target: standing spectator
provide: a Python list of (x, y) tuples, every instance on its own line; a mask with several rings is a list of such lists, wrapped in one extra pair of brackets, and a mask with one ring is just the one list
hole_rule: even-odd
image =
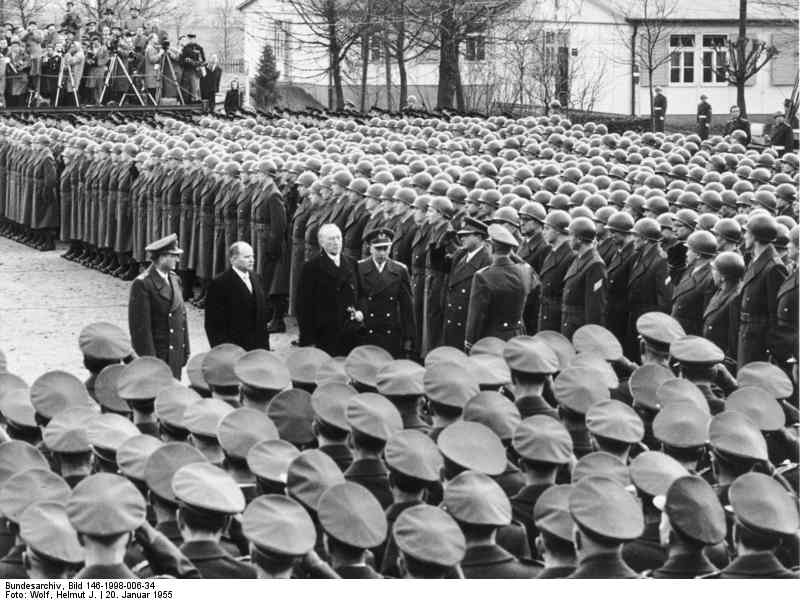
[(26, 51), (22, 46), (18, 38), (14, 37), (11, 42), (9, 54), (9, 62), (7, 68), (6, 100), (9, 108), (23, 106), (25, 94), (27, 92), (28, 74), (30, 66), (30, 59)]
[(708, 138), (711, 125), (712, 111), (712, 106), (707, 102), (708, 97), (704, 93), (700, 97), (700, 102), (697, 107), (697, 114), (696, 118), (697, 126), (697, 133), (700, 137), (702, 141)]
[(103, 16), (100, 20), (98, 24), (101, 29), (105, 27), (109, 27), (109, 30), (114, 27), (119, 27), (119, 23), (118, 19), (114, 15), (114, 10), (110, 8), (106, 8), (103, 13)]
[(229, 90), (226, 92), (226, 96), (224, 102), (224, 106), (225, 112), (228, 117), (233, 117), (241, 107), (241, 97), (239, 88), (238, 79), (235, 79), (231, 81)]
[(61, 28), (70, 31), (73, 35), (77, 35), (80, 33), (82, 26), (82, 20), (78, 11), (74, 7), (74, 2), (68, 0), (66, 3), (66, 12), (62, 20)]
[(7, 40), (4, 36), (0, 36), (0, 108), (4, 108), (6, 105), (6, 84), (7, 80), (6, 75), (7, 70), (10, 60), (8, 57), (9, 49)]
[(49, 101), (52, 107), (55, 100), (59, 72), (61, 61), (60, 54), (56, 52), (56, 46), (50, 43), (46, 48), (42, 61), (41, 72), (40, 95)]
[(778, 153), (781, 158), (784, 154), (793, 150), (794, 138), (793, 132), (790, 126), (786, 123), (785, 114), (779, 110), (774, 116), (774, 124), (769, 139), (769, 143)]
[(163, 56), (165, 52), (159, 40), (158, 34), (151, 34), (144, 52), (144, 86), (147, 92), (155, 99), (157, 96), (158, 89), (162, 87), (162, 75), (160, 71)]
[(43, 49), (55, 44), (58, 33), (56, 29), (55, 23), (51, 23), (47, 25), (43, 35), (42, 45)]
[(729, 135), (736, 130), (742, 130), (746, 135), (746, 141), (745, 145), (749, 145), (751, 140), (751, 130), (749, 121), (745, 118), (741, 116), (740, 108), (736, 105), (732, 105), (730, 109), (730, 118), (726, 124), (724, 130), (724, 135)]
[(145, 31), (144, 25), (141, 25), (133, 31), (132, 42), (135, 52), (138, 48), (138, 51), (143, 52), (148, 43), (149, 36)]
[(61, 59), (66, 62), (70, 69), (65, 72), (64, 80), (65, 92), (64, 96), (65, 102), (69, 105), (73, 103), (74, 99), (82, 78), (85, 66), (85, 55), (81, 45), (77, 40), (72, 42), (67, 53)]
[(181, 89), (181, 95), (185, 99), (185, 91), (182, 86), (182, 82), (183, 66), (181, 61), (182, 51), (185, 41), (183, 36), (179, 38), (177, 46), (171, 46), (162, 38), (162, 47), (166, 44), (166, 60), (163, 61), (162, 74), (162, 97), (169, 98), (179, 98), (178, 90)]
[(192, 33), (187, 34), (188, 42), (182, 49), (181, 60), (183, 67), (183, 74), (182, 83), (184, 91), (186, 103), (191, 104), (199, 102), (201, 97), (200, 84), (201, 75), (206, 68), (206, 61), (203, 49), (196, 41), (196, 35)]
[(28, 82), (28, 90), (34, 93), (36, 97), (39, 93), (39, 79), (41, 71), (41, 61), (43, 52), (42, 43), (44, 38), (44, 34), (38, 27), (36, 21), (31, 20), (28, 23), (27, 29), (22, 38), (31, 61)]
[(108, 49), (101, 43), (99, 39), (95, 38), (91, 43), (91, 49), (87, 56), (86, 65), (88, 72), (85, 81), (86, 97), (86, 101), (91, 104), (99, 104), (100, 98), (104, 83), (107, 69), (110, 58)]
[(144, 20), (140, 16), (139, 7), (132, 6), (129, 10), (130, 17), (122, 22), (122, 27), (123, 31), (136, 33), (140, 28), (144, 31)]
[(787, 122), (791, 127), (792, 129), (796, 129), (800, 128), (800, 122), (796, 113), (790, 117), (792, 106), (792, 100), (788, 98), (784, 100), (784, 115)]
[(665, 118), (667, 110), (667, 98), (663, 93), (661, 87), (656, 87), (653, 102), (654, 132), (664, 132), (665, 122)]
[(205, 76), (201, 78), (200, 87), (201, 85), (201, 98), (207, 102), (207, 111), (214, 114), (216, 101), (216, 95), (219, 90), (222, 70), (219, 65), (218, 56), (215, 54), (212, 55), (206, 68), (206, 72)]

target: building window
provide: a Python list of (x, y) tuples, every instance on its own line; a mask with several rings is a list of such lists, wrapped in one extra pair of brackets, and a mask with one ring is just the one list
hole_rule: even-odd
[(569, 31), (551, 31), (544, 32), (544, 63), (547, 68), (553, 68), (557, 66), (559, 58), (559, 53), (569, 52)]
[(695, 83), (695, 35), (670, 35), (670, 42), (671, 57), (670, 80), (671, 83)]
[(703, 66), (702, 79), (703, 83), (727, 83), (726, 73), (724, 67), (727, 63), (727, 35), (702, 35), (703, 47), (702, 54)]
[(467, 61), (484, 61), (486, 57), (486, 37), (482, 34), (469, 34), (466, 39), (465, 44), (465, 57)]

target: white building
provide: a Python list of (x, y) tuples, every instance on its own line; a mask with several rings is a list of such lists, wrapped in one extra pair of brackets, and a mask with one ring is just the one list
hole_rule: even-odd
[[(737, 36), (739, 0), (522, 0), (518, 7), (471, 33), (461, 47), (461, 76), (468, 106), (485, 112), (505, 103), (541, 106), (556, 98), (572, 107), (619, 114), (648, 114), (649, 92), (645, 66), (632, 61), (631, 40), (645, 29), (641, 13), (646, 3), (667, 6), (660, 56), (673, 55), (654, 72), (653, 83), (662, 86), (669, 102), (668, 115), (694, 115), (701, 92), (707, 94), (716, 114), (725, 114), (736, 99), (736, 88), (721, 80), (714, 68), (725, 57), (717, 51), (719, 44)], [(281, 0), (246, 0), (239, 5), (245, 24), (244, 56), (254, 74), (265, 42), (272, 45), (281, 74), (280, 81), (302, 87), (323, 104), (328, 104), (330, 85), (326, 50), (287, 1)], [(783, 99), (789, 96), (798, 72), (798, 13), (787, 13), (780, 8), (750, 0), (747, 35), (775, 45), (781, 52), (749, 82), (746, 97), (750, 116), (768, 114), (782, 107)], [(431, 51), (407, 65), (408, 91), (428, 106), (435, 106), (438, 75), (438, 52)], [(366, 97), (367, 105), (386, 106), (387, 69), (379, 44), (370, 49)], [(357, 42), (343, 67), (345, 97), (358, 104), (360, 97), (361, 57)], [(397, 103), (399, 74), (393, 64), (390, 74), (394, 107)]]

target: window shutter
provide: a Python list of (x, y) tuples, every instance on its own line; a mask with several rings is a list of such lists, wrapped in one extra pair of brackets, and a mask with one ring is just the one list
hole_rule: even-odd
[(778, 32), (771, 35), (771, 43), (778, 49), (779, 53), (771, 61), (770, 69), (771, 73), (771, 85), (793, 85), (797, 76), (798, 70), (798, 40), (795, 32)]

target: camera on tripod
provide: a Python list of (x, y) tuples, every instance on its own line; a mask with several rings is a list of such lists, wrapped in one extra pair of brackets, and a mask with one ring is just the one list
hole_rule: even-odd
[(166, 51), (167, 50), (170, 48), (170, 41), (168, 40), (163, 40), (161, 43), (162, 49)]

